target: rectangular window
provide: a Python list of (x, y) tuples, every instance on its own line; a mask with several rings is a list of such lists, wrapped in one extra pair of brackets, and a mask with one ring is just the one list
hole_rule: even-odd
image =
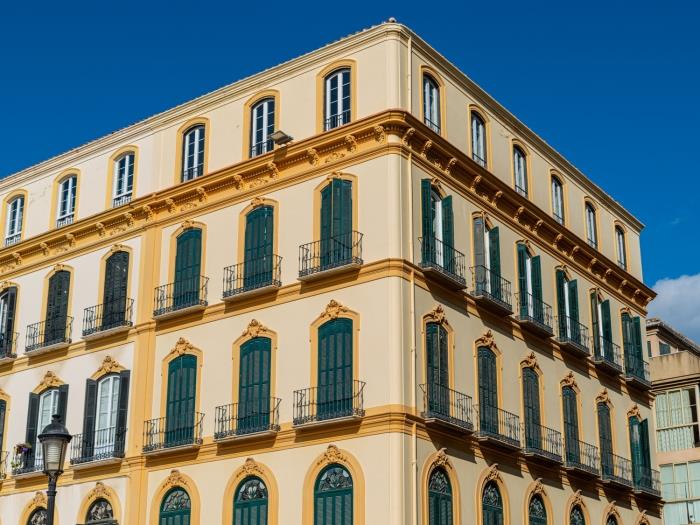
[(666, 355), (671, 353), (671, 348), (669, 344), (660, 341), (659, 346), (659, 351), (660, 355)]
[(59, 198), (57, 218), (57, 227), (65, 226), (72, 223), (74, 219), (75, 204), (77, 188), (77, 176), (70, 176), (61, 182), (59, 188)]
[(700, 431), (698, 425), (696, 394), (695, 388), (687, 388), (678, 390), (668, 391), (657, 394), (656, 403), (657, 448), (659, 452), (682, 450), (694, 448), (700, 444)]
[(594, 208), (590, 204), (586, 204), (585, 212), (586, 214), (586, 220), (587, 240), (590, 246), (597, 249), (597, 236), (596, 213)]
[(664, 506), (664, 524), (685, 525), (689, 523), (696, 523), (700, 516), (700, 462), (661, 465), (660, 474), (662, 497), (666, 502)]
[(327, 131), (348, 123), (351, 119), (351, 100), (350, 69), (345, 68), (336, 71), (332, 73), (325, 78), (325, 109), (324, 130)]
[(13, 199), (7, 206), (7, 220), (5, 242), (5, 246), (9, 246), (20, 242), (23, 222), (24, 197), (20, 196)]
[(121, 206), (131, 201), (133, 187), (134, 165), (134, 153), (129, 153), (122, 156), (115, 161), (114, 168), (113, 207)]

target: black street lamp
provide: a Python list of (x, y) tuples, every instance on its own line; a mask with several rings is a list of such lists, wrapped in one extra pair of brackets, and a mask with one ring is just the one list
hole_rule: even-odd
[(42, 432), (38, 437), (42, 447), (44, 466), (43, 472), (48, 476), (47, 505), (48, 525), (53, 525), (54, 521), (54, 514), (57, 479), (63, 472), (63, 467), (68, 445), (72, 438), (66, 427), (60, 421), (60, 416), (56, 414), (52, 416), (52, 422), (44, 428)]

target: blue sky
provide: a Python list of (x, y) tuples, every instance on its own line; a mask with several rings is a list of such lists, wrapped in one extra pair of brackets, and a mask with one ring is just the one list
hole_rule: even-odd
[(413, 29), (646, 224), (642, 239), (645, 280), (650, 286), (660, 282), (673, 288), (674, 298), (660, 314), (700, 340), (700, 268), (698, 126), (700, 119), (700, 32), (697, 25), (700, 9), (696, 2), (667, 1), (509, 2), (358, 2), (287, 2), (73, 2), (24, 7), (12, 2), (0, 12), (0, 114), (5, 125), (0, 127), (1, 177), (150, 115), (393, 16)]

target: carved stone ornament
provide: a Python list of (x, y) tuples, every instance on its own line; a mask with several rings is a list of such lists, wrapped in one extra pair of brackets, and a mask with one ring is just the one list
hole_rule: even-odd
[(449, 325), (447, 320), (446, 315), (442, 306), (438, 304), (425, 316), (426, 321), (441, 324)]
[(337, 318), (343, 314), (348, 312), (349, 310), (339, 302), (335, 300), (331, 300), (328, 304), (325, 309), (322, 313), (322, 317), (327, 318), (332, 320)]
[(582, 497), (582, 493), (580, 489), (573, 494), (572, 499), (572, 504), (571, 506), (572, 508), (577, 505), (581, 507), (585, 506), (584, 505)]
[(493, 333), (491, 330), (487, 330), (484, 334), (475, 341), (476, 346), (478, 347), (497, 348), (496, 345)]
[(590, 261), (587, 268), (589, 272), (593, 272), (593, 269), (595, 265), (596, 265), (598, 261), (595, 257), (590, 260)]
[(569, 371), (566, 376), (562, 379), (560, 383), (561, 387), (565, 387), (578, 388), (575, 378), (575, 377), (572, 371)]
[(241, 470), (245, 477), (253, 475), (262, 476), (263, 472), (259, 464), (252, 458), (248, 457), (245, 462), (241, 469)]
[(525, 208), (524, 206), (520, 206), (516, 211), (514, 215), (513, 214), (513, 218), (515, 221), (519, 221), (520, 216), (522, 215), (525, 210)]
[(352, 152), (356, 151), (358, 147), (358, 143), (354, 135), (350, 134), (345, 137), (345, 142), (349, 151)]
[(540, 497), (545, 497), (546, 495), (545, 489), (541, 478), (537, 478), (534, 483), (534, 485), (531, 494), (532, 496), (537, 495), (542, 496)]
[(627, 417), (630, 418), (634, 417), (640, 420), (642, 419), (641, 417), (641, 413), (639, 407), (637, 403), (635, 403), (627, 412)]
[(312, 148), (310, 148), (306, 150), (306, 154), (309, 162), (312, 166), (314, 166), (318, 165), (320, 158), (320, 157), (316, 149)]
[(207, 194), (205, 188), (199, 185), (196, 189), (197, 197), (198, 195), (198, 199), (201, 203), (207, 200)]
[(503, 196), (503, 192), (502, 190), (498, 190), (494, 195), (492, 199), (491, 198), (491, 202), (494, 206), (496, 205), (498, 200)]
[(439, 193), (443, 193), (444, 191), (441, 183), (439, 179), (435, 177), (431, 177), (431, 187), (432, 187)]
[(405, 145), (409, 145), (409, 143), (416, 130), (415, 129), (411, 127), (406, 130), (402, 138), (402, 143)]
[(334, 171), (327, 175), (327, 176), (326, 180), (331, 181), (335, 179), (340, 179), (343, 177), (342, 176), (341, 172), (335, 171)]
[(347, 464), (348, 462), (346, 455), (341, 452), (335, 445), (330, 444), (327, 449), (319, 460), (317, 464), (319, 465), (336, 463)]
[(243, 185), (243, 177), (239, 174), (233, 174), (232, 177), (234, 185), (237, 189), (240, 189)]
[(268, 331), (266, 327), (261, 323), (255, 319), (252, 319), (242, 334), (243, 337), (247, 337), (254, 338), (258, 337), (262, 333), (264, 333)]
[(194, 227), (194, 223), (192, 220), (188, 219), (182, 222), (180, 227), (182, 230), (186, 230), (191, 228)]
[(421, 150), (420, 155), (425, 158), (427, 157), (428, 151), (432, 148), (433, 144), (432, 140), (427, 140), (424, 144)]
[(47, 498), (44, 492), (42, 491), (37, 491), (31, 502), (31, 507), (46, 507), (47, 505)]
[(616, 519), (619, 524), (622, 520), (621, 516), (616, 506), (616, 501), (612, 500), (605, 511), (606, 523), (609, 523), (608, 518), (613, 515)]
[(95, 500), (101, 498), (108, 499), (109, 493), (106, 487), (102, 482), (98, 481), (93, 489), (88, 493), (87, 498), (89, 500)]
[(71, 247), (75, 246), (76, 242), (75, 239), (75, 235), (71, 234), (72, 233), (67, 233), (66, 235), (65, 233), (65, 238), (68, 245)]
[(607, 281), (609, 278), (613, 273), (612, 269), (608, 268), (604, 273), (603, 278)]
[(173, 199), (172, 198), (168, 198), (164, 201), (170, 213), (174, 213), (176, 210), (176, 205)]
[(433, 462), (432, 468), (444, 467), (443, 468), (447, 466), (451, 467), (451, 464), (449, 458), (446, 453), (446, 447), (442, 447), (437, 453)]
[(543, 219), (539, 219), (531, 228), (531, 230), (533, 233), (537, 233), (538, 230), (544, 222), (544, 220)]
[(477, 186), (478, 186), (482, 179), (482, 177), (481, 175), (477, 175), (473, 180), (471, 185), (470, 188), (472, 192), (476, 191)]
[(623, 288), (628, 284), (628, 281), (625, 279), (623, 279), (620, 284), (617, 291), (622, 292)]
[(386, 134), (385, 129), (384, 127), (380, 125), (376, 125), (373, 129), (375, 134), (375, 140), (380, 143), (384, 142), (386, 139)]
[(256, 196), (251, 200), (250, 205), (253, 209), (254, 208), (264, 205), (265, 202), (264, 199), (259, 196)]
[(95, 226), (98, 231), (98, 235), (103, 238), (106, 234), (106, 229), (104, 224), (100, 222), (97, 222)]
[(43, 255), (49, 255), (49, 248), (47, 243), (43, 242), (42, 241), (39, 245), (41, 250), (42, 250)]
[(126, 246), (122, 244), (115, 244), (110, 248), (109, 253), (112, 254), (118, 252), (124, 251), (128, 250)]
[(54, 372), (49, 370), (45, 374), (35, 391), (40, 392), (51, 388), (55, 388), (60, 386), (64, 384), (64, 383)]
[(128, 227), (129, 227), (133, 226), (134, 222), (134, 217), (132, 213), (128, 212), (125, 212), (123, 216), (124, 220), (126, 223)]
[(576, 246), (573, 247), (569, 255), (570, 258), (573, 259), (575, 255), (580, 249), (580, 247), (576, 245)]
[(541, 370), (537, 361), (534, 351), (531, 351), (520, 363), (522, 367), (527, 368), (531, 368), (536, 371), (541, 372)]
[(493, 481), (502, 481), (500, 473), (498, 469), (498, 463), (494, 463), (488, 469), (484, 480), (484, 484)]
[(642, 510), (638, 519), (637, 525), (650, 525), (650, 523), (646, 515), (646, 510)]
[(445, 168), (445, 173), (450, 174), (452, 170), (457, 163), (457, 159), (453, 157), (448, 161), (448, 162)]
[(54, 273), (66, 270), (68, 268), (64, 265), (59, 263), (60, 264), (56, 264), (53, 269), (53, 273)]
[(609, 403), (610, 400), (607, 388), (604, 388), (596, 397), (595, 399), (596, 403)]
[(118, 373), (126, 369), (118, 363), (115, 359), (108, 355), (104, 359), (100, 367), (96, 373), (97, 376), (101, 376), (106, 375), (112, 373)]
[(189, 341), (182, 337), (180, 337), (171, 351), (170, 350), (169, 356), (173, 355), (178, 356), (182, 355), (195, 349), (195, 348)]
[(275, 162), (271, 161), (270, 160), (267, 164), (267, 168), (271, 173), (271, 178), (277, 178), (279, 175), (279, 170)]
[(165, 481), (165, 486), (168, 487), (187, 486), (186, 479), (182, 475), (179, 470), (172, 470), (168, 477)]
[(154, 213), (151, 207), (147, 205), (145, 205), (141, 208), (143, 212), (146, 217), (146, 221), (149, 221), (153, 219), (154, 215)]

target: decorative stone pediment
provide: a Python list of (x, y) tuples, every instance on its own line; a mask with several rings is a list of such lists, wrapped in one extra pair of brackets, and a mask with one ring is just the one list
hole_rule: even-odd
[(336, 463), (347, 464), (348, 462), (347, 456), (338, 449), (336, 445), (331, 444), (324, 453), (318, 461), (318, 465)]
[(264, 474), (263, 470), (257, 462), (252, 458), (248, 457), (245, 462), (241, 469), (244, 472), (245, 476), (255, 475), (259, 476), (263, 476)]
[(187, 486), (187, 481), (180, 472), (179, 470), (172, 470), (168, 477), (165, 481), (165, 486), (168, 487)]
[(489, 468), (486, 473), (484, 480), (484, 484), (485, 484), (491, 481), (495, 481), (502, 482), (502, 478), (498, 469), (498, 463), (493, 463)]
[(252, 319), (242, 334), (243, 337), (255, 338), (269, 331), (262, 323), (255, 319)]
[(634, 417), (640, 420), (642, 419), (640, 410), (638, 404), (635, 403), (627, 412), (627, 417), (630, 418)]
[(186, 353), (193, 353), (198, 349), (190, 343), (186, 338), (180, 337), (171, 351), (169, 352), (168, 357), (178, 357)]
[(531, 495), (538, 495), (544, 498), (546, 496), (546, 492), (541, 478), (537, 478), (534, 482), (533, 487), (531, 493)]
[(596, 397), (595, 399), (596, 403), (603, 403), (607, 404), (611, 401), (610, 400), (607, 388), (604, 388)]
[(432, 464), (432, 468), (445, 467), (451, 467), (451, 463), (446, 453), (446, 448), (444, 447), (438, 451)]
[(126, 251), (127, 251), (127, 247), (125, 245), (121, 244), (115, 244), (110, 248), (109, 253), (112, 254), (117, 252)]
[(121, 372), (126, 369), (115, 360), (115, 359), (108, 355), (104, 359), (98, 370), (93, 375), (93, 379), (112, 373), (117, 373)]
[(534, 351), (532, 351), (519, 363), (524, 368), (531, 368), (537, 372), (541, 374), (541, 370), (537, 361)]
[(493, 349), (497, 349), (497, 345), (496, 345), (493, 333), (491, 330), (487, 330), (484, 334), (475, 341), (476, 347), (484, 347)]
[(256, 196), (251, 200), (250, 205), (253, 208), (259, 207), (264, 205), (265, 204), (265, 200), (261, 197), (260, 196)]
[(561, 387), (571, 387), (578, 390), (578, 386), (576, 382), (575, 377), (572, 371), (569, 371), (567, 374), (560, 382)]
[(425, 320), (428, 322), (436, 323), (440, 324), (449, 325), (447, 320), (446, 315), (442, 306), (438, 304), (429, 313), (425, 315)]
[(87, 499), (91, 500), (95, 500), (101, 498), (107, 499), (109, 495), (109, 492), (106, 486), (102, 482), (98, 481), (93, 489), (87, 494)]
[(321, 315), (324, 318), (331, 320), (336, 319), (349, 312), (349, 310), (339, 302), (335, 300), (331, 300), (328, 304), (324, 310)]
[(60, 386), (65, 384), (54, 372), (49, 370), (45, 374), (38, 386), (34, 389), (33, 393), (40, 393), (48, 389), (52, 388), (56, 388)]

